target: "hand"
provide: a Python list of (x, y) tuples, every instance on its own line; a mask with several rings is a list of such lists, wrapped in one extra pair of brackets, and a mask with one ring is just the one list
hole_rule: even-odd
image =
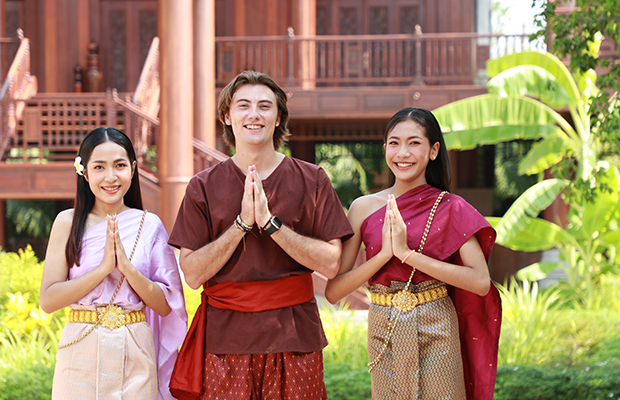
[(242, 200), (240, 218), (246, 225), (253, 226), (255, 222), (254, 205), (254, 196), (253, 183), (255, 170), (255, 166), (252, 165), (248, 167), (248, 173), (247, 171), (244, 187), (244, 192)]
[(120, 233), (118, 229), (118, 222), (115, 215), (113, 216), (114, 228), (114, 240), (116, 256), (116, 267), (123, 275), (127, 275), (128, 272), (135, 268), (131, 263), (128, 258), (126, 254), (125, 250), (120, 237)]
[(261, 228), (266, 225), (269, 220), (272, 216), (269, 210), (268, 204), (268, 200), (265, 193), (262, 185), (262, 181), (256, 171), (252, 172), (254, 178), (252, 184), (254, 195), (254, 213), (256, 222)]
[(406, 256), (410, 251), (407, 241), (407, 227), (401, 215), (393, 195), (388, 195), (388, 209), (391, 213), (390, 222), (391, 220), (391, 231), (392, 249), (393, 255), (400, 259)]
[(116, 263), (115, 243), (114, 234), (114, 227), (113, 216), (107, 215), (106, 241), (104, 247), (104, 252), (103, 259), (99, 267), (102, 269), (106, 276), (114, 270)]
[(382, 231), (382, 246), (379, 254), (387, 260), (391, 259), (393, 255), (392, 244), (391, 221), (392, 215), (392, 211), (386, 205), (386, 209)]

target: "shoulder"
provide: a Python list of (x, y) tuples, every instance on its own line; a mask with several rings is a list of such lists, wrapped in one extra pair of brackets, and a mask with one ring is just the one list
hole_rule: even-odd
[(61, 211), (56, 217), (53, 223), (52, 228), (50, 235), (59, 236), (57, 235), (68, 236), (70, 233), (74, 215), (74, 209), (66, 209), (68, 210)]
[(387, 191), (385, 190), (376, 193), (360, 197), (354, 200), (350, 206), (348, 216), (350, 221), (359, 223), (359, 224), (369, 216), (386, 205), (387, 203)]

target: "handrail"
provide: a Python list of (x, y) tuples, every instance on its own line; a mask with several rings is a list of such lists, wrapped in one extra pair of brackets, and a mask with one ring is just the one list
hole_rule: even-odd
[(25, 106), (25, 102), (18, 100), (25, 100), (30, 98), (36, 94), (37, 90), (37, 81), (36, 77), (30, 74), (30, 51), (29, 40), (22, 37), (20, 45), (12, 63), (8, 71), (6, 79), (0, 91), (0, 100), (16, 100), (16, 101), (3, 104), (0, 108), (0, 121), (2, 125), (0, 127), (0, 159), (2, 159), (10, 139), (15, 133), (18, 122), (22, 116)]
[(159, 109), (160, 84), (159, 77), (159, 38), (154, 36), (138, 82), (136, 89), (131, 101), (140, 108), (144, 110), (149, 114), (155, 117), (157, 116)]
[(268, 74), (285, 86), (292, 88), (312, 89), (324, 86), (377, 86), (438, 85), (454, 83), (463, 84), (484, 84), (485, 74), (485, 61), (508, 53), (531, 49), (543, 49), (545, 45), (542, 41), (531, 41), (529, 35), (505, 35), (470, 33), (422, 33), (421, 28), (417, 27), (412, 34), (367, 35), (346, 35), (297, 36), (290, 27), (288, 35), (241, 37), (216, 37), (216, 85), (223, 86), (239, 72), (248, 69), (254, 69)]

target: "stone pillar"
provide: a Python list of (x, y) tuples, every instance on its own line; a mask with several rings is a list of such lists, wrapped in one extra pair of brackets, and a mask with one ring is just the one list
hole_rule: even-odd
[(160, 171), (161, 203), (160, 216), (168, 231), (172, 229), (178, 209), (184, 195), (186, 185), (193, 174), (193, 148), (192, 144), (194, 119), (193, 72), (193, 0), (159, 0), (158, 6), (159, 30), (161, 58), (160, 71), (161, 86), (160, 135), (157, 146), (160, 156)]
[[(316, 36), (316, 0), (293, 0), (292, 5), (293, 28), (295, 36), (310, 37)], [(297, 78), (298, 82), (303, 90), (311, 90), (315, 88), (316, 67), (315, 54), (315, 41), (304, 41), (299, 44), (301, 51), (302, 58), (298, 61), (301, 67), (301, 76)]]
[(194, 0), (194, 75), (194, 102), (195, 116), (194, 136), (212, 148), (216, 148), (216, 101), (215, 92), (216, 88), (215, 81), (215, 0)]

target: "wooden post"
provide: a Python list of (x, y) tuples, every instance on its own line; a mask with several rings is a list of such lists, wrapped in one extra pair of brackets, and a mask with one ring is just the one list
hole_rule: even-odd
[[(295, 34), (302, 37), (316, 37), (316, 0), (294, 0), (292, 3), (293, 27)], [(316, 66), (315, 48), (316, 44), (314, 41), (303, 40), (298, 45), (301, 50), (298, 61), (301, 67), (301, 75), (298, 84), (305, 90), (311, 90), (315, 88)]]
[(168, 231), (172, 229), (178, 209), (184, 195), (187, 183), (193, 174), (193, 148), (192, 143), (194, 126), (193, 37), (193, 0), (160, 0), (158, 13), (159, 23), (161, 62), (160, 74), (161, 80), (161, 107), (160, 116), (161, 120), (159, 141), (156, 146), (159, 152), (160, 168), (161, 203), (160, 216)]
[(6, 218), (5, 201), (4, 199), (0, 199), (0, 248), (5, 251), (6, 251)]
[(214, 94), (216, 89), (215, 80), (215, 4), (214, 0), (194, 0), (194, 13), (195, 17), (194, 24), (194, 77), (195, 81), (194, 90), (195, 123), (194, 130), (194, 136), (210, 147), (216, 148), (216, 99)]

